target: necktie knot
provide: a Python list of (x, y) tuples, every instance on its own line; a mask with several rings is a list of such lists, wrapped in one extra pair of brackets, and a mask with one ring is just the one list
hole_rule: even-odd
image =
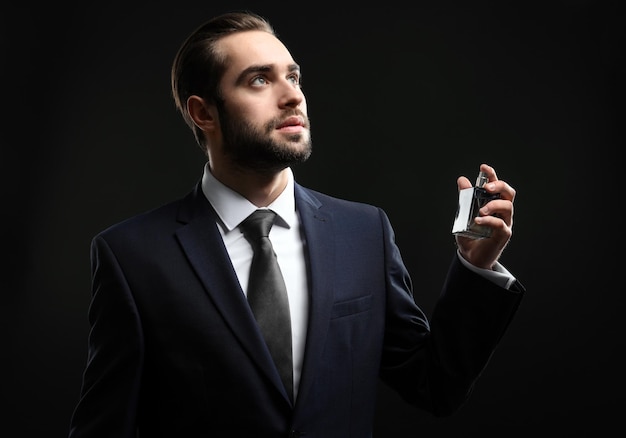
[(245, 236), (249, 241), (264, 237), (268, 237), (276, 216), (276, 213), (270, 210), (264, 209), (258, 209), (244, 220), (240, 225), (240, 228)]

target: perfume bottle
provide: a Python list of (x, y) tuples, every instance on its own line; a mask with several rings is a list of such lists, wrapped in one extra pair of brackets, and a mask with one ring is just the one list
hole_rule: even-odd
[(476, 239), (487, 238), (491, 236), (492, 229), (487, 226), (476, 224), (474, 218), (479, 216), (479, 209), (492, 200), (501, 197), (498, 193), (492, 194), (487, 192), (483, 187), (488, 181), (488, 178), (484, 172), (479, 172), (476, 182), (474, 187), (464, 189), (459, 192), (459, 202), (452, 231), (453, 235), (460, 235)]

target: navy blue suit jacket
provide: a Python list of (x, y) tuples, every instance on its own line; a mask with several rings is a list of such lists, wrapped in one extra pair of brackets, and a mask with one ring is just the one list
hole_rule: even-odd
[(404, 265), (389, 220), (381, 208), (338, 199), (295, 185), (296, 205), (305, 235), (309, 261), (310, 315), (299, 395), (293, 406), (287, 396), (242, 291), (216, 225), (216, 214), (198, 186), (185, 198), (119, 223), (98, 234), (92, 242), (93, 291), (89, 314), (88, 358), (80, 399), (71, 421), (70, 438), (275, 437), (304, 435), (308, 438), (371, 437), (378, 378), (397, 390), (406, 401), (437, 415), (449, 415), (463, 404), (503, 334), (524, 293), (519, 283), (507, 291), (464, 268), (455, 255), (430, 323), (413, 300), (411, 279)]

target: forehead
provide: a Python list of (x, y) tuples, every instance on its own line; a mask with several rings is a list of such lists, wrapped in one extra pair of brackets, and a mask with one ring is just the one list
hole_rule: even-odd
[(226, 58), (226, 75), (238, 73), (253, 65), (263, 65), (279, 67), (284, 67), (293, 64), (294, 60), (288, 50), (282, 42), (272, 34), (262, 31), (245, 31), (232, 34), (225, 37), (220, 40), (217, 45), (218, 49)]

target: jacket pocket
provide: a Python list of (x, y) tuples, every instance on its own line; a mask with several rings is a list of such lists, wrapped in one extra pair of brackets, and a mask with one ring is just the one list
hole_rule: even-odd
[(369, 295), (335, 303), (333, 307), (331, 315), (331, 319), (341, 318), (347, 316), (355, 315), (361, 313), (369, 311), (371, 308), (371, 303), (372, 299), (371, 295)]

